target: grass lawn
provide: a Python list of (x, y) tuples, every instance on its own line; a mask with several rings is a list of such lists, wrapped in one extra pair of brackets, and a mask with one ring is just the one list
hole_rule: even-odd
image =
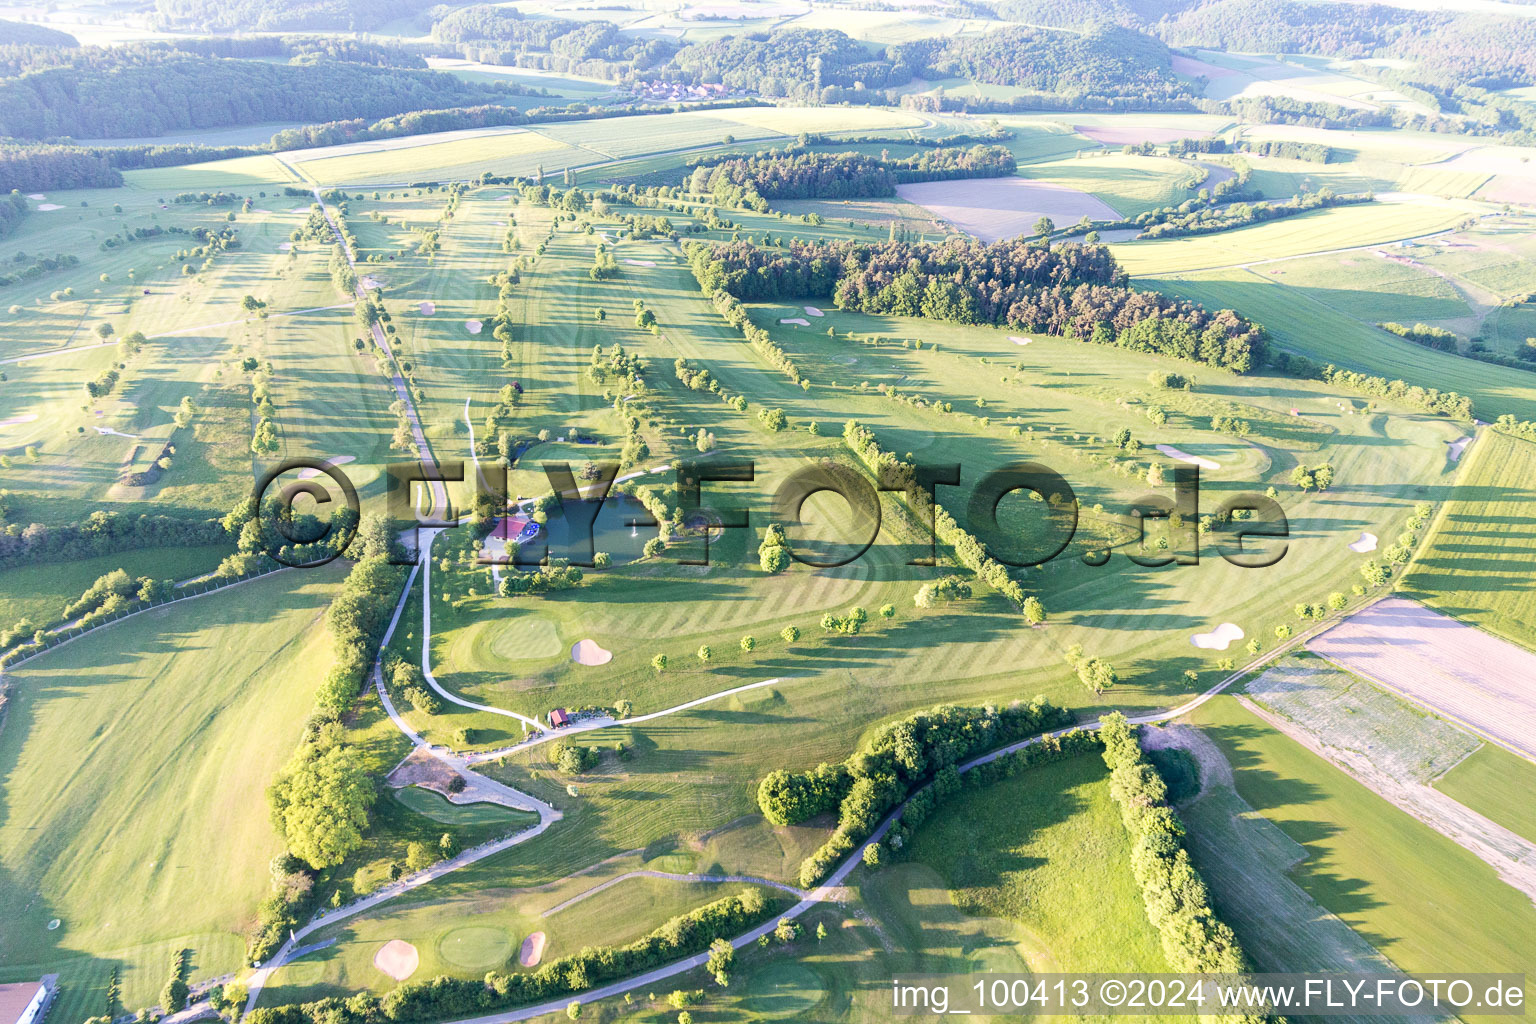
[[(1123, 217), (1133, 217), (1142, 212), (1160, 207), (1179, 204), (1193, 196), (1199, 176), (1198, 169), (1191, 163), (1164, 157), (1132, 156), (1114, 152), (1028, 163), (1020, 169), (1021, 176), (1089, 193), (1101, 199)], [(1124, 263), (1125, 259), (1117, 249), (1116, 257)], [(1127, 267), (1134, 275), (1135, 267)]]
[[(1015, 926), (1014, 949), (1031, 971), (1168, 971), (1156, 931), (1148, 921), (1141, 895), (1131, 871), (1131, 842), (1109, 792), (1108, 771), (1096, 755), (1088, 754), (1062, 762), (1040, 766), (978, 790), (965, 789), (925, 824), (914, 841), (912, 859), (938, 874), (957, 906), (971, 915), (1004, 919)], [(863, 883), (866, 889), (883, 887), (884, 878), (877, 872)], [(984, 956), (971, 958), (970, 970), (991, 969)]]
[(1428, 539), (1401, 578), (1400, 589), (1431, 607), (1528, 647), (1536, 647), (1536, 547), (1533, 543), (1532, 499), (1536, 497), (1536, 444), (1488, 429), (1463, 457), (1466, 461)]
[(8, 626), (23, 618), (30, 618), (40, 626), (59, 619), (66, 604), (78, 598), (100, 576), (122, 568), (135, 578), (146, 576), (179, 581), (213, 570), (233, 547), (211, 546), (184, 548), (159, 548), (132, 550), (73, 561), (26, 566), (0, 571), (0, 622)]
[(1532, 842), (1536, 842), (1536, 803), (1519, 797), (1536, 791), (1536, 765), (1494, 744), (1484, 745), (1434, 782), (1434, 786), (1459, 802)]
[(1536, 944), (1536, 908), (1499, 880), (1491, 868), (1468, 851), (1382, 799), (1338, 769), (1249, 713), (1232, 696), (1220, 695), (1190, 716), (1214, 739), (1234, 768), (1237, 794), (1306, 852), (1290, 871), (1293, 881), (1408, 974), (1435, 971), (1523, 971)]
[(0, 768), (5, 816), (0, 828), (0, 981), (34, 978), (43, 971), (61, 972), (66, 992), (55, 1012), (72, 1021), (101, 1012), (107, 975), (115, 965), (123, 971), (122, 1005), (132, 1009), (155, 1001), (173, 948), (192, 947), (194, 976), (216, 975), (239, 966), (245, 928), (268, 889), (268, 860), (282, 848), (269, 819), (263, 792), (289, 754), (331, 653), (319, 620), (342, 574), (336, 566), (316, 571), (283, 573), (148, 613), (82, 637), (12, 671), (13, 699), (0, 740)]
[(1476, 415), (1488, 421), (1509, 412), (1521, 419), (1536, 419), (1536, 374), (1476, 361), (1454, 353), (1439, 352), (1386, 333), (1326, 304), (1306, 289), (1288, 288), (1284, 278), (1263, 273), (1264, 268), (1233, 268), (1188, 276), (1143, 280), (1140, 285), (1203, 303), (1211, 308), (1230, 308), (1265, 326), (1279, 346), (1318, 361), (1471, 397)]
[(533, 175), (541, 163), (551, 170), (595, 162), (603, 155), (540, 132), (512, 129), (433, 143), (430, 136), (417, 136), (388, 143), (359, 145), (356, 152), (306, 157), (303, 151), (283, 155), (308, 178), (322, 185), (362, 185), (381, 182), (398, 183), (414, 180), (461, 180), (489, 170), (497, 174)]

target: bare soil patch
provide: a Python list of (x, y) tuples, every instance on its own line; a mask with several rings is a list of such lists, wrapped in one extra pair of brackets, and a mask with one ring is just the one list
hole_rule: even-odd
[(386, 783), (393, 788), (401, 789), (414, 785), (436, 792), (451, 800), (453, 796), (448, 785), (459, 775), (450, 765), (421, 748), (417, 748), (386, 776)]
[(901, 198), (923, 207), (938, 217), (986, 242), (992, 242), (1032, 232), (1034, 224), (1044, 215), (1058, 224), (1071, 224), (1085, 215), (1094, 220), (1119, 220), (1121, 215), (1097, 197), (1065, 186), (1018, 177), (991, 178), (911, 183), (898, 186), (897, 191)]
[(546, 943), (546, 936), (544, 932), (540, 931), (532, 933), (523, 940), (518, 957), (520, 965), (524, 967), (535, 967), (541, 960)]
[(404, 981), (415, 972), (419, 964), (419, 955), (417, 949), (411, 944), (399, 939), (393, 939), (380, 948), (375, 955), (373, 961), (375, 967), (396, 981)]

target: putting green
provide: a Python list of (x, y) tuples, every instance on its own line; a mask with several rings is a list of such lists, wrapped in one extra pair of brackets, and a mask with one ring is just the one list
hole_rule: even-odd
[(499, 660), (524, 660), (548, 658), (566, 653), (554, 621), (541, 617), (519, 616), (488, 623), (490, 630), (486, 637), (489, 653)]
[(443, 935), (438, 944), (438, 951), (444, 961), (466, 970), (483, 971), (504, 965), (512, 954), (513, 942), (511, 935), (501, 927), (486, 925), (476, 925), (456, 928)]
[(512, 822), (519, 814), (505, 807), (487, 803), (478, 803), (461, 805), (452, 803), (438, 793), (420, 787), (412, 786), (393, 791), (395, 799), (406, 807), (435, 821), (448, 825), (493, 825)]
[(748, 993), (743, 1005), (745, 1009), (765, 1020), (783, 1020), (800, 1018), (814, 1008), (823, 998), (824, 990), (820, 977), (812, 968), (800, 963), (775, 963), (753, 976), (748, 984)]

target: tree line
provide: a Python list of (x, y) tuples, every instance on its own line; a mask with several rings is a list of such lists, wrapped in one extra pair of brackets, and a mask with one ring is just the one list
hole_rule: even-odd
[(717, 205), (767, 212), (768, 200), (895, 195), (898, 183), (1001, 176), (1013, 174), (1017, 165), (1012, 153), (1000, 145), (977, 145), (970, 148), (935, 148), (904, 158), (878, 158), (854, 152), (833, 154), (794, 149), (750, 156), (734, 155), (696, 159), (686, 187), (690, 192), (711, 196)]
[(837, 765), (822, 764), (804, 773), (772, 772), (759, 784), (758, 801), (765, 816), (777, 823), (791, 824), (836, 808), (839, 822), (827, 842), (802, 862), (798, 875), (801, 888), (813, 888), (840, 859), (844, 858), (873, 832), (885, 814), (916, 790), (976, 754), (1067, 723), (1071, 716), (1066, 710), (1037, 697), (1028, 704), (1017, 702), (1001, 708), (990, 705), (978, 708), (941, 705), (879, 728), (868, 745)]
[(1263, 366), (1267, 350), (1267, 331), (1230, 310), (1211, 312), (1198, 304), (1132, 288), (1105, 246), (1064, 243), (1048, 246), (1021, 238), (988, 244), (960, 238), (934, 244), (905, 241), (791, 243), (787, 248), (763, 249), (746, 243), (685, 243), (692, 272), (707, 295), (722, 290), (746, 302), (768, 302), (796, 298), (830, 297), (836, 306), (867, 313), (922, 317), (966, 324), (990, 324), (1032, 333), (1045, 333), (1196, 361), (1242, 373)]
[(414, 110), (493, 102), (512, 93), (494, 83), (473, 83), (443, 72), (327, 61), (293, 64), (211, 57), (145, 44), (133, 44), (120, 47), (46, 51), (55, 55), (52, 65), (0, 80), (0, 135), (41, 141), (68, 135), (76, 138), (153, 136), (172, 131), (278, 121), (321, 121), (355, 117), (378, 117)]
[[(1118, 711), (1104, 717), (1100, 731), (1104, 761), (1111, 773), (1110, 795), (1121, 808), (1123, 822), (1133, 846), (1132, 870), (1142, 894), (1148, 918), (1158, 933), (1169, 968), (1177, 972), (1239, 974), (1250, 968), (1236, 937), (1211, 906), (1208, 891), (1183, 844), (1184, 826), (1167, 802), (1167, 786), (1142, 751), (1137, 732)], [(1244, 1014), (1237, 1017), (1241, 1024), (1257, 1024), (1267, 1018), (1260, 1014)]]

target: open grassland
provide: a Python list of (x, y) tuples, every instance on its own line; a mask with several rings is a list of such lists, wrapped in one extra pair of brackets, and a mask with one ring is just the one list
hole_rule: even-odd
[(1466, 462), (1427, 540), (1403, 576), (1401, 590), (1433, 608), (1529, 647), (1536, 647), (1536, 541), (1536, 523), (1532, 503), (1536, 498), (1536, 445), (1492, 429), (1485, 432), (1465, 456)]
[(1124, 243), (1110, 246), (1116, 258), (1133, 277), (1147, 277), (1218, 268), (1239, 267), (1311, 253), (1384, 244), (1448, 229), (1469, 215), (1466, 207), (1444, 202), (1381, 202), (1319, 210), (1246, 228), (1200, 236)]
[(1297, 744), (1243, 708), (1234, 696), (1220, 695), (1197, 710), (1191, 719), (1213, 738), (1233, 768), (1237, 794), (1306, 853), (1291, 870), (1291, 878), (1313, 898), (1408, 974), (1436, 970), (1520, 970), (1536, 940), (1536, 908), (1497, 878), (1493, 870), (1468, 851), (1382, 799), (1327, 761)]
[[(1020, 168), (1021, 175), (1029, 179), (1093, 195), (1122, 217), (1133, 217), (1142, 212), (1164, 206), (1176, 205), (1194, 196), (1201, 176), (1198, 168), (1191, 163), (1164, 157), (1131, 156), (1114, 151), (1100, 154), (1082, 154), (1067, 158), (1030, 163)], [(1059, 227), (1069, 222), (1058, 219)]]
[(1213, 308), (1233, 308), (1266, 327), (1279, 347), (1296, 352), (1316, 361), (1469, 396), (1476, 415), (1486, 420), (1509, 412), (1522, 419), (1536, 418), (1536, 376), (1523, 370), (1506, 368), (1417, 345), (1358, 320), (1309, 295), (1306, 290), (1286, 287), (1284, 279), (1261, 272), (1263, 268), (1234, 268), (1189, 276), (1143, 280), (1141, 285), (1199, 302)]
[(283, 154), (282, 158), (311, 181), (323, 185), (366, 185), (382, 183), (400, 184), (418, 180), (448, 181), (477, 177), (483, 172), (533, 176), (541, 165), (553, 172), (571, 166), (597, 162), (604, 155), (535, 131), (511, 128), (437, 141), (425, 136)]
[(1468, 807), (1532, 842), (1536, 842), (1536, 804), (1522, 797), (1536, 791), (1536, 764), (1493, 744), (1486, 744), (1434, 782), (1435, 788)]
[(79, 597), (99, 577), (120, 568), (132, 576), (181, 581), (212, 571), (232, 548), (202, 547), (131, 550), (79, 560), (18, 567), (0, 571), (0, 622), (7, 626), (23, 618), (30, 618), (40, 626), (60, 620), (65, 606)]
[(216, 975), (237, 967), (244, 942), (240, 935), (268, 887), (268, 860), (282, 848), (260, 795), (290, 753), (330, 654), (319, 620), (341, 574), (333, 569), (288, 572), (147, 613), (87, 635), (11, 671), (12, 699), (0, 741), (0, 916), (8, 923), (0, 937), (0, 976), (9, 981), (57, 970), (67, 981), (64, 1002), (54, 1010), (70, 1021), (101, 1012), (108, 973), (115, 966), (123, 971), (123, 1006), (153, 1004), (175, 948), (192, 947), (196, 976)]
[[(1098, 755), (1087, 754), (1063, 762), (1040, 766), (979, 790), (965, 790), (924, 824), (913, 843), (912, 859), (938, 875), (954, 904), (970, 915), (1003, 919), (1015, 926), (1014, 942), (997, 953), (1018, 955), (1029, 971), (1159, 972), (1168, 970), (1157, 933), (1150, 923), (1131, 869), (1131, 843), (1110, 794), (1108, 772)], [(925, 901), (917, 888), (889, 890), (878, 872), (862, 884), (873, 903), (904, 898), (916, 907)], [(933, 965), (935, 974), (1003, 969), (988, 962), (987, 950), (973, 950), (969, 964)], [(907, 936), (913, 947), (922, 945), (919, 935)]]
[(1409, 262), (1414, 253), (1385, 249), (1298, 258), (1261, 266), (1253, 271), (1340, 313), (1370, 325), (1388, 321), (1407, 323), (1452, 320), (1470, 315), (1471, 309), (1452, 283), (1421, 264)]
[(182, 191), (215, 191), (236, 188), (282, 187), (301, 183), (299, 178), (278, 156), (263, 154), (182, 166), (127, 171), (124, 175), (125, 187), (168, 197)]

